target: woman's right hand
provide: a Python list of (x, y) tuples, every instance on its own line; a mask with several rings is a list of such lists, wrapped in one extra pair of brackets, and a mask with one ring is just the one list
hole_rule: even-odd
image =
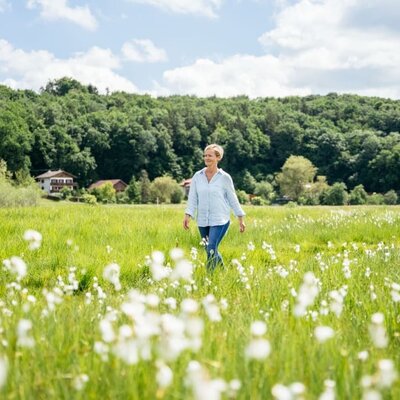
[(183, 228), (186, 230), (190, 229), (189, 228), (190, 218), (191, 217), (187, 214), (186, 213), (183, 221)]

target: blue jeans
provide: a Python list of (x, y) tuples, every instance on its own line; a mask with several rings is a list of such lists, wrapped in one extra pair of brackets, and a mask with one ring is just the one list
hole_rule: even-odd
[(198, 227), (203, 241), (205, 241), (205, 247), (207, 254), (207, 270), (214, 270), (218, 264), (223, 265), (223, 260), (222, 255), (218, 252), (218, 247), (221, 241), (229, 228), (230, 223), (229, 220), (226, 224), (222, 225), (201, 227)]

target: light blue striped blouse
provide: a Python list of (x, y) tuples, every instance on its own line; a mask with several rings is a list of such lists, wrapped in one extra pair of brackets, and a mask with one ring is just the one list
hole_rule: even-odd
[(197, 222), (198, 226), (214, 226), (226, 224), (230, 218), (230, 209), (232, 208), (234, 213), (237, 217), (246, 215), (245, 214), (238, 201), (231, 176), (220, 168), (208, 183), (204, 167), (203, 169), (195, 173), (191, 182), (187, 206), (185, 213), (190, 215), (194, 220), (197, 210)]

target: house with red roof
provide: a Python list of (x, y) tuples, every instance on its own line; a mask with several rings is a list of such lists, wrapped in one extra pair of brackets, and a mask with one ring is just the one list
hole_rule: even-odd
[(88, 190), (91, 190), (99, 187), (107, 183), (111, 183), (116, 192), (124, 192), (128, 185), (123, 180), (119, 179), (111, 179), (109, 180), (100, 180), (91, 184), (88, 188)]

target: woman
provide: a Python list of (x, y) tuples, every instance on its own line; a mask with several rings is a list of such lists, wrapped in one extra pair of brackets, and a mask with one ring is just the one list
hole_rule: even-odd
[(231, 176), (220, 168), (218, 168), (218, 162), (221, 161), (224, 152), (222, 147), (216, 144), (211, 144), (206, 147), (204, 151), (204, 162), (206, 167), (195, 173), (192, 179), (188, 198), (188, 202), (183, 223), (184, 229), (189, 229), (190, 218), (194, 219), (197, 210), (197, 222), (201, 237), (207, 252), (207, 269), (212, 270), (219, 264), (223, 264), (223, 260), (221, 255), (218, 250), (218, 246), (223, 238), (228, 229), (230, 222), (230, 209), (232, 208), (239, 221), (240, 232), (244, 232), (245, 228), (245, 224), (243, 218), (245, 214), (238, 201)]

